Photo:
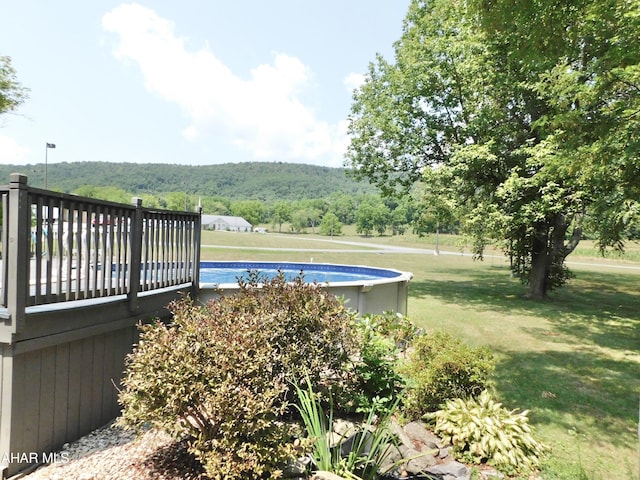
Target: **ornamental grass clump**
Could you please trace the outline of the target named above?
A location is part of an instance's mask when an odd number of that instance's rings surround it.
[[[374,480],[380,478],[381,468],[383,461],[396,446],[396,441],[389,426],[393,409],[381,413],[376,410],[375,406],[370,409],[363,421],[349,437],[342,436],[336,445],[332,444],[332,431],[334,415],[333,402],[329,402],[328,413],[323,407],[323,402],[316,393],[307,376],[304,388],[296,383],[295,388],[299,402],[295,405],[300,414],[312,448],[310,454],[315,468],[319,471],[326,471],[334,473],[348,480]],[[345,444],[350,447],[344,452]]]
[[[168,325],[158,322],[141,327],[140,341],[128,359],[119,400],[123,408],[121,422],[131,428],[144,428],[151,425],[169,433],[176,439],[187,438],[190,450],[202,463],[208,477],[221,480],[278,478],[281,465],[296,454],[293,441],[295,429],[287,420],[290,413],[291,382],[306,373],[316,385],[340,380],[340,373],[352,355],[354,346],[350,326],[353,316],[336,297],[316,285],[304,283],[301,278],[288,283],[281,274],[275,280],[263,281],[253,274],[248,282],[240,282],[240,293],[223,297],[206,305],[199,305],[186,298],[171,304],[172,322]]]
[[[465,400],[457,399],[447,401],[441,410],[426,416],[434,422],[434,432],[442,436],[443,442],[451,443],[454,456],[463,461],[476,464],[487,463],[507,474],[524,473],[535,469],[539,464],[540,459],[547,449],[543,444],[535,440],[532,429],[528,422],[527,411],[508,410],[499,403],[494,401],[488,391],[484,391],[478,398]]]

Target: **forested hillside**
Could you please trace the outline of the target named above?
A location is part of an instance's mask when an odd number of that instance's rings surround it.
[[[350,195],[374,193],[375,189],[367,183],[357,181],[347,176],[344,169],[323,167],[304,164],[274,163],[264,163],[260,162],[194,166],[178,165],[92,162],[54,163],[47,165],[47,184],[49,189],[75,194],[80,189],[87,191],[87,187],[114,187],[136,195],[175,192],[214,197],[222,197],[234,200],[254,199],[264,201],[325,198],[336,192],[342,192]],[[45,164],[32,165],[0,165],[0,184],[8,183],[10,174],[16,172],[28,174],[30,186],[44,187]]]

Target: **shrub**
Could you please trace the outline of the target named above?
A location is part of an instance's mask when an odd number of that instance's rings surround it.
[[[366,335],[383,337],[392,341],[399,352],[405,350],[408,345],[418,333],[419,329],[405,316],[400,313],[390,311],[386,311],[381,314],[371,314],[363,315],[361,319],[356,322],[356,326]]]
[[[397,399],[402,391],[404,384],[400,376],[395,369],[395,349],[388,340],[380,337],[373,337],[363,344],[360,354],[360,358],[355,367],[355,387],[352,393],[352,402],[354,410],[361,413],[369,410],[373,407],[384,411],[389,409],[397,403]]]
[[[546,447],[534,439],[532,430],[528,423],[527,410],[519,413],[515,410],[508,410],[493,400],[488,392],[484,391],[477,399],[462,400],[456,399],[447,401],[443,409],[427,416],[435,422],[434,432],[442,435],[443,441],[451,443],[453,454],[459,459],[468,463],[487,463],[508,474],[530,471],[537,467]]]
[[[397,358],[413,337],[416,329],[407,318],[401,315],[388,312],[377,315],[365,315],[360,319],[356,320],[354,326],[359,335],[360,345],[360,354],[355,364],[356,379],[350,399],[356,412],[367,412],[374,408],[382,412],[387,412],[397,407],[398,399],[404,388],[404,383],[402,378],[396,370]]]
[[[413,343],[413,348],[409,353],[406,361],[401,365],[400,370],[407,384],[407,388],[403,406],[404,413],[411,418],[418,418],[429,412],[437,410],[439,405],[450,399],[478,396],[489,385],[489,377],[495,366],[492,353],[485,347],[471,348],[443,331],[418,337]]]
[[[191,450],[202,462],[209,477],[213,479],[253,479],[278,476],[278,467],[292,455],[292,427],[282,419],[287,410],[292,380],[307,374],[315,381],[327,382],[327,368],[339,372],[353,353],[351,329],[352,315],[335,297],[316,285],[306,284],[300,278],[287,283],[282,275],[272,281],[260,282],[256,274],[247,282],[241,282],[239,294],[223,297],[204,306],[185,299],[169,305],[174,317],[170,326],[159,322],[142,327],[140,341],[128,359],[120,400],[123,407],[121,422],[126,426],[140,428],[150,424],[166,431],[176,438],[188,437]]]

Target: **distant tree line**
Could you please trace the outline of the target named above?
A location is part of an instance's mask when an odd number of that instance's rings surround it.
[[[283,233],[311,233],[332,236],[342,235],[342,226],[355,224],[356,232],[365,236],[390,234],[401,235],[409,231],[420,235],[435,232],[455,233],[457,229],[457,222],[453,213],[443,215],[424,201],[433,202],[423,195],[396,199],[373,194],[351,195],[337,191],[325,198],[310,199],[265,201],[250,199],[233,200],[225,197],[195,195],[182,192],[171,192],[164,194],[142,194],[143,205],[147,207],[192,211],[200,204],[204,214],[240,216],[253,225],[269,225],[272,231]],[[78,195],[123,203],[129,203],[134,195],[116,187],[82,186],[74,192]]]
[[[421,197],[405,197],[399,200],[374,194],[370,194],[353,196],[338,192],[326,198],[288,201],[262,202],[253,200],[229,201],[219,198],[207,198],[202,200],[203,212],[211,214],[232,215],[241,216],[253,225],[262,224],[270,225],[272,230],[281,233],[314,233],[330,236],[342,235],[342,227],[346,225],[355,225],[356,233],[366,236],[379,235],[402,235],[409,231],[421,235],[434,232],[457,233],[457,221],[453,213],[446,218],[437,216],[436,212],[424,206]]]
[[[457,222],[453,214],[444,215],[435,198],[429,198],[416,189],[413,196],[401,198],[382,197],[375,186],[356,180],[343,169],[301,164],[273,163],[244,163],[201,166],[91,162],[62,163],[49,164],[48,173],[48,185],[50,189],[87,197],[129,204],[133,197],[140,197],[146,207],[185,211],[192,211],[200,204],[204,214],[241,216],[253,225],[268,225],[272,231],[287,233],[316,233],[329,236],[341,235],[343,225],[355,225],[357,233],[367,236],[388,234],[401,235],[407,232],[422,234],[433,232],[457,232]],[[0,178],[8,179],[11,172],[24,172],[28,177],[30,186],[43,187],[44,165],[0,165]]]

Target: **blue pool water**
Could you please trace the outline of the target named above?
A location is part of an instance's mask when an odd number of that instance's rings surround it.
[[[200,262],[200,282],[207,284],[236,284],[239,278],[247,279],[250,271],[259,271],[261,279],[272,279],[281,271],[288,280],[295,278],[302,274],[306,282],[329,283],[366,281],[399,276],[401,272],[379,268],[345,265],[284,262],[279,263],[273,262]]]

